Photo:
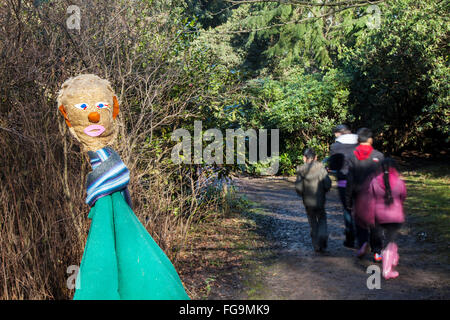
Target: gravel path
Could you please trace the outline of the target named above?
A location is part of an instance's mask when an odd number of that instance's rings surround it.
[[[329,235],[328,252],[323,254],[313,252],[309,233],[309,226],[301,198],[297,196],[294,187],[294,178],[240,178],[235,180],[239,192],[255,203],[258,208],[265,215],[264,235],[273,245],[271,258],[263,258],[257,262],[259,272],[255,276],[260,284],[252,296],[237,292],[235,298],[240,299],[254,298],[263,299],[450,299],[450,266],[441,259],[437,259],[434,252],[433,244],[416,240],[408,223],[404,225],[398,237],[400,260],[397,269],[401,275],[396,279],[386,280],[381,279],[381,289],[367,289],[367,279],[371,275],[365,272],[369,266],[374,265],[369,254],[365,259],[359,260],[355,257],[355,250],[345,248],[342,244],[344,239],[343,215],[336,188],[334,186],[327,196],[328,231]]]

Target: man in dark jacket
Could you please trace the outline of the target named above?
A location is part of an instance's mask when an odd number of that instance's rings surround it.
[[[335,127],[333,131],[336,138],[335,142],[330,147],[330,152],[328,160],[328,168],[336,172],[338,191],[343,208],[345,228],[345,237],[344,246],[354,248],[354,238],[355,240],[354,224],[351,213],[346,204],[345,197],[345,193],[347,181],[348,162],[345,160],[352,156],[354,150],[358,144],[358,136],[352,133],[346,125],[341,124]]]
[[[327,221],[325,209],[326,193],[331,189],[331,181],[325,168],[322,163],[318,162],[315,152],[311,149],[306,149],[303,158],[304,163],[297,171],[298,175],[295,184],[296,192],[302,197],[311,229],[311,236],[313,247],[316,252],[321,252],[325,250],[327,246],[328,235],[327,228]]]
[[[364,206],[356,206],[357,199],[366,192],[367,183],[376,173],[384,157],[382,153],[376,150],[372,147],[373,141],[373,135],[371,130],[367,128],[362,128],[357,131],[359,144],[355,149],[352,156],[348,158],[348,164],[347,183],[345,195],[346,195],[346,206],[353,209],[353,216],[355,220],[356,234],[359,246],[358,257],[362,257],[368,252],[369,246],[369,230],[359,225],[357,219],[361,213],[357,210],[364,210]],[[370,246],[375,254],[373,259],[377,262],[381,261],[381,239],[377,230],[370,230]]]

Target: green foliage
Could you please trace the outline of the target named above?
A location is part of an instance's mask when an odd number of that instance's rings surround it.
[[[325,73],[307,74],[303,69],[293,69],[281,79],[265,78],[248,81],[244,90],[244,95],[240,102],[223,108],[215,114],[216,124],[223,128],[261,129],[280,129],[280,154],[278,160],[280,165],[279,174],[292,175],[295,171],[295,165],[301,163],[303,150],[307,147],[311,147],[315,149],[320,158],[325,157],[328,151],[332,128],[338,123],[342,123],[351,118],[348,114],[349,78],[338,70],[332,69]],[[241,168],[251,173],[257,173],[268,165],[260,163],[253,165],[248,165]]]
[[[282,153],[279,158],[279,173],[282,175],[294,175],[296,171],[295,169],[294,162],[291,158],[290,154],[288,153]]]
[[[390,1],[387,6],[382,6],[382,18],[380,28],[366,29],[359,33],[354,42],[350,42],[343,46],[339,57],[343,67],[352,78],[351,97],[355,107],[352,111],[359,125],[371,127],[383,136],[385,147],[394,152],[407,147],[422,148],[444,138],[448,143],[450,119],[449,114],[450,71],[448,55],[449,51],[448,42],[449,31],[448,14],[448,1],[434,2],[419,0]]]
[[[213,32],[208,32],[209,37],[219,38],[223,41],[215,41],[216,48],[227,46],[235,50],[222,51],[221,60],[229,61],[229,53],[232,57],[236,54],[243,59],[241,65],[235,64],[235,68],[239,67],[251,73],[255,71],[261,75],[279,74],[295,66],[315,71],[332,66],[334,61],[334,57],[339,50],[343,42],[353,38],[365,28],[369,15],[366,11],[367,7],[349,8],[345,6],[331,7],[311,7],[295,4],[285,4],[278,2],[261,2],[263,3],[242,4],[227,12],[227,19],[222,23],[217,24]],[[205,30],[210,27],[210,23],[204,23]],[[223,9],[216,12],[216,14],[223,14]],[[204,14],[210,13],[209,9],[205,9]]]
[[[405,204],[406,213],[410,220],[414,220],[415,227],[416,231],[426,231],[427,236],[422,238],[435,242],[438,242],[439,246],[446,252],[448,252],[448,242],[450,238],[450,176],[449,167],[444,165],[442,166],[432,164],[418,170],[404,172],[404,177],[407,185],[408,195]]]
[[[325,147],[331,139],[332,135],[316,136],[330,130],[333,123],[344,122],[351,125],[353,129],[364,126],[374,129],[380,143],[378,147],[384,151],[396,152],[409,148],[424,150],[443,141],[449,142],[449,106],[450,78],[448,52],[448,13],[449,1],[402,0],[378,3],[376,8],[380,15],[379,25],[368,24],[375,17],[369,2],[364,6],[309,7],[304,5],[275,2],[245,3],[232,8],[224,22],[207,31],[201,31],[197,41],[207,47],[209,53],[215,57],[217,65],[234,72],[233,81],[241,82],[243,90],[227,96],[221,95],[221,101],[215,107],[213,121],[219,126],[254,128],[273,126],[280,127],[283,150],[293,160],[298,157],[298,150],[305,146],[304,140],[325,154]],[[342,112],[332,116],[325,112],[325,106],[334,105]],[[331,76],[333,72],[340,75],[339,81],[333,81],[321,75]],[[297,74],[302,70],[301,80],[294,80],[292,75]],[[343,87],[330,84],[341,83]]]
[[[324,74],[307,74],[300,70],[295,70],[279,80],[267,79],[250,84],[249,88],[256,97],[253,108],[259,110],[261,125],[266,128],[280,128],[280,138],[281,142],[280,153],[284,152],[292,164],[298,163],[304,147],[313,147],[321,157],[325,156],[328,148],[328,143],[332,128],[337,124],[343,122],[347,119],[348,97],[349,93],[348,80],[341,72],[333,69]],[[259,105],[266,106],[258,109]]]
[[[257,60],[268,61],[267,63],[258,63],[260,67],[269,67],[269,72],[277,72],[278,69],[285,69],[295,65],[299,65],[303,67],[314,67],[319,68],[330,64],[331,61],[326,48],[327,41],[324,34],[324,21],[321,19],[306,21],[302,23],[294,23],[295,21],[306,20],[311,16],[311,10],[289,4],[269,3],[248,5],[248,17],[240,22],[239,28],[243,29],[256,30],[242,36],[247,39],[245,45],[248,49],[247,61]]]
[[[223,0],[186,0],[187,9],[187,13],[192,16],[196,17],[205,29],[211,27],[213,28],[225,22],[231,13],[230,3]]]

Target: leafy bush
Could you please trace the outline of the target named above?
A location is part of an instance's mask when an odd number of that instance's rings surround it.
[[[330,138],[332,134],[332,128],[337,124],[352,120],[348,113],[349,79],[342,72],[332,69],[325,73],[306,74],[301,70],[294,70],[281,79],[261,79],[249,82],[247,89],[250,95],[254,97],[251,101],[250,111],[245,113],[241,123],[254,123],[263,128],[278,128],[280,132],[280,156],[281,174],[291,174],[295,164],[301,163],[303,150],[307,147],[315,148],[319,158],[325,157],[328,151]]]
[[[450,103],[450,73],[448,40],[450,28],[448,21],[449,4],[445,1],[403,0],[399,1],[390,1],[388,5],[382,7],[381,27],[370,29],[366,28],[359,33],[354,42],[349,42],[342,50],[340,57],[344,69],[352,79],[350,100],[355,103],[351,111],[355,116],[357,126],[369,126],[378,133],[384,141],[384,149],[395,152],[407,148],[423,149],[434,145],[442,151],[444,139],[449,143],[450,121],[448,107]]]

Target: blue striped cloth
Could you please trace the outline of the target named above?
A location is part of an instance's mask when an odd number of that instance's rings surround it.
[[[117,191],[121,191],[125,199],[131,207],[131,203],[127,187],[130,177],[129,171],[116,152],[112,148],[106,147],[95,152],[89,151],[88,153],[93,171],[88,174],[87,181],[87,192],[86,203],[92,207],[99,198],[109,195]]]

